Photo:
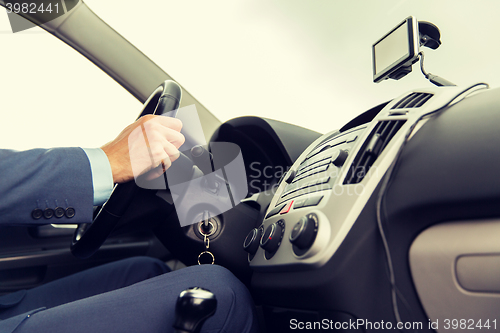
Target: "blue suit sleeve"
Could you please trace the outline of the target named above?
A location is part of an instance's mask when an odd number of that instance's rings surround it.
[[[56,148],[54,149],[36,149],[24,151],[17,151],[0,149],[0,225],[23,225],[57,223],[88,223],[92,221],[93,207],[93,195],[92,174],[89,159],[82,148]]]
[[[91,168],[92,179],[93,189],[93,203],[95,206],[102,205],[106,201],[107,201],[113,189],[113,179],[111,167],[108,159],[106,155],[102,149],[98,148],[83,148],[89,160]]]

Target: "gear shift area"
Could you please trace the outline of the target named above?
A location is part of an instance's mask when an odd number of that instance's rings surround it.
[[[175,321],[173,326],[175,329],[175,333],[199,333],[204,322],[215,313],[217,306],[217,300],[214,294],[208,290],[197,287],[192,287],[181,292],[177,300],[176,307]]]

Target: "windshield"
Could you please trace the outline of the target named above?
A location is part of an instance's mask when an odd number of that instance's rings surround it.
[[[493,87],[500,86],[500,66],[497,61],[500,48],[496,35],[500,25],[497,15],[500,11],[500,4],[497,0],[401,1],[344,1],[268,0],[224,1],[172,1],[144,0],[140,3],[121,0],[86,0],[87,4],[94,12],[148,56],[184,87],[222,121],[239,116],[252,115],[276,119],[295,124],[324,133],[340,127],[361,112],[412,89],[433,86],[421,73],[417,63],[413,67],[413,72],[399,81],[387,80],[377,84],[373,83],[371,45],[411,14],[419,20],[432,22],[440,28],[442,45],[436,50],[421,48],[425,53],[425,69],[461,86],[477,82],[487,82]],[[95,83],[86,80],[85,84],[97,90]],[[136,103],[130,108],[139,111],[140,107]]]
[[[303,0],[259,1],[169,1],[143,0],[139,10],[135,5],[123,6],[123,0],[105,1],[87,0],[89,7],[134,44],[178,81],[222,121],[238,116],[255,115],[282,120],[323,132],[338,128],[358,114],[374,106],[415,88],[433,86],[421,73],[417,63],[413,68],[413,72],[399,81],[388,80],[377,84],[372,81],[372,44],[411,14],[419,20],[432,22],[440,28],[442,45],[435,51],[424,47],[426,70],[459,85],[484,81],[495,87],[500,85],[500,66],[497,60],[500,48],[495,32],[500,31],[500,2],[494,0],[404,1],[307,1]]]

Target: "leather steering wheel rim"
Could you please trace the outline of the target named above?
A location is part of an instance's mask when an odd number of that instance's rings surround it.
[[[118,223],[121,217],[125,212],[138,188],[134,180],[123,184],[116,184],[110,197],[106,203],[99,210],[92,223],[87,223],[79,224],[74,234],[70,248],[71,252],[75,257],[83,259],[90,257],[97,251]],[[181,89],[179,85],[173,81],[167,80],[157,87],[145,102],[144,107],[138,118],[148,114],[155,114],[160,115],[170,111],[177,110],[180,104]]]

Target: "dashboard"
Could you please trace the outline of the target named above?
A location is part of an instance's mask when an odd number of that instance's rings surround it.
[[[425,325],[416,329],[420,332],[445,332],[425,326],[429,322],[449,318],[481,320],[494,319],[500,307],[498,272],[500,265],[500,244],[497,240],[500,232],[500,178],[497,173],[500,166],[500,130],[500,95],[498,89],[485,89],[485,84],[467,87],[426,88],[411,91],[365,112],[340,129],[322,135],[296,126],[256,117],[235,118],[221,125],[210,142],[231,142],[240,146],[247,174],[250,195],[232,209],[214,218],[221,231],[208,237],[217,264],[227,267],[248,286],[269,332],[281,332],[294,320],[310,323],[325,319],[340,323],[360,320],[373,323],[400,321]],[[181,228],[170,223],[162,224],[156,235],[185,264],[196,264],[196,258],[204,248],[197,225]],[[350,331],[369,332],[373,330],[366,325]],[[280,174],[268,170],[286,170]],[[167,219],[175,221],[174,212]]]
[[[459,87],[421,89],[408,92],[380,107],[367,123],[353,122],[352,126],[320,136],[304,149],[274,186],[272,196],[259,224],[242,240],[248,263],[252,271],[251,288],[257,301],[262,305],[267,325],[278,330],[295,318],[309,322],[326,318],[341,322],[361,319],[374,322],[395,321],[396,308],[402,321],[426,324],[429,319],[434,320],[464,316],[477,320],[495,316],[496,309],[500,308],[500,285],[490,283],[500,262],[500,247],[490,238],[486,240],[485,233],[498,234],[500,210],[493,202],[500,198],[500,188],[494,165],[498,166],[498,144],[500,135],[492,124],[499,120],[496,112],[500,103],[497,90],[488,90],[481,85],[467,88]],[[447,261],[439,260],[439,253],[452,252]],[[489,272],[489,277],[481,277],[478,271]],[[428,327],[419,327],[418,331],[434,331]],[[475,165],[480,174],[473,171],[470,167]],[[455,239],[463,239],[463,248]],[[363,326],[359,331],[372,331]],[[471,293],[468,282],[475,287]],[[476,310],[467,306],[473,302]],[[473,259],[457,260],[465,256]]]
[[[298,269],[302,266],[318,267],[324,265],[333,255],[343,241],[393,160],[408,131],[421,116],[443,107],[459,94],[460,88],[440,91],[436,89],[427,89],[410,92],[388,103],[371,122],[340,133],[336,131],[330,132],[319,138],[302,153],[282,179],[268,210],[263,223],[256,232],[252,232],[246,242],[256,252],[248,254],[250,265],[254,270],[281,269]],[[259,246],[250,245],[252,239],[259,242]]]

